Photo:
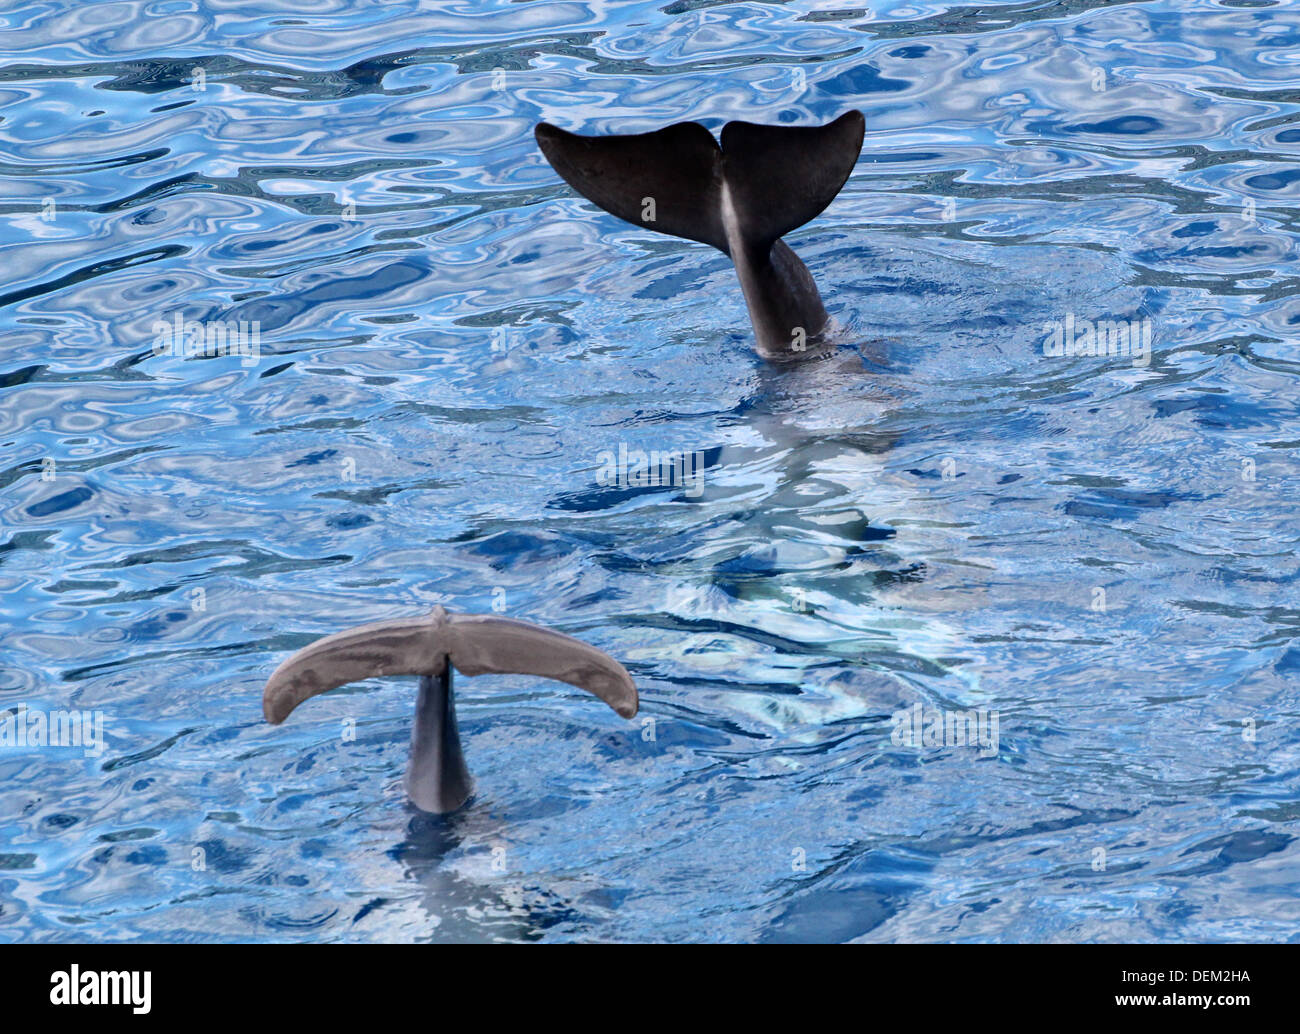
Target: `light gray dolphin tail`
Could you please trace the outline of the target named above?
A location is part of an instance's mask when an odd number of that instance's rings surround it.
[[[797,351],[826,328],[828,318],[815,285],[805,266],[779,238],[819,215],[838,194],[851,173],[862,147],[865,123],[861,112],[854,110],[821,127],[773,126],[731,121],[722,130],[721,147],[699,123],[680,123],[651,133],[631,135],[579,136],[542,122],[534,130],[539,147],[556,172],[577,191],[608,212],[635,225],[712,245],[733,258],[761,352],[771,356]]]
[[[624,667],[601,650],[569,636],[525,621],[484,615],[452,615],[438,605],[428,616],[367,624],[317,640],[285,660],[270,677],[263,694],[263,713],[270,724],[280,724],[299,704],[317,694],[366,678],[405,674],[421,676],[405,786],[412,801],[424,811],[443,813],[455,810],[468,799],[472,786],[461,748],[454,707],[452,667],[468,676],[489,673],[534,675],[566,682],[599,697],[624,718],[633,718],[639,707],[638,691]]]

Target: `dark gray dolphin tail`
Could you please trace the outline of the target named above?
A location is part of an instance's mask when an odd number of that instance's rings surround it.
[[[468,799],[472,791],[472,781],[463,755],[455,712],[452,667],[445,664],[441,675],[422,675],[419,680],[417,701],[412,729],[410,753],[404,783],[409,798],[422,810],[438,814],[454,811]]]
[[[542,122],[534,129],[538,145],[553,168],[573,188],[607,212],[636,225],[711,245],[725,252],[729,249],[722,219],[721,149],[707,129],[696,122],[680,123],[651,133],[631,135],[581,136]]]
[[[813,219],[828,207],[847,181],[861,152],[865,128],[863,113],[853,109],[821,127],[770,126],[737,121],[728,123],[721,132],[722,150],[725,156],[726,177],[742,238],[750,248],[766,250],[780,238]]]
[[[263,710],[268,723],[279,724],[302,702],[318,694],[362,679],[401,674],[421,676],[406,779],[407,792],[418,808],[435,813],[451,812],[467,801],[472,785],[463,756],[455,715],[452,667],[468,676],[486,673],[527,674],[563,681],[594,694],[625,718],[634,717],[640,705],[636,688],[626,670],[605,652],[564,634],[523,621],[484,615],[451,615],[439,605],[427,617],[370,623],[318,640],[289,657],[274,671],[263,692]]]
[[[542,122],[534,131],[540,148],[557,173],[577,191],[608,212],[630,223],[715,246],[733,258],[761,352],[771,357],[801,350],[824,330],[829,320],[807,268],[779,238],[819,215],[838,194],[851,173],[861,149],[865,125],[862,113],[854,110],[821,127],[768,126],[742,122],[729,122],[722,130],[721,147],[699,123],[683,123],[642,135],[579,136]]]

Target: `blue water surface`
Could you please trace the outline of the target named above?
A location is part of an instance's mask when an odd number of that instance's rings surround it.
[[[0,5],[0,587],[5,613],[0,708],[101,714],[105,748],[0,746],[0,940],[1270,940],[1300,940],[1300,613],[1298,586],[1300,5],[1262,0],[718,3],[125,0]],[[866,113],[867,139],[853,177],[825,214],[790,236],[842,328],[834,355],[788,367],[757,359],[740,291],[725,255],[609,218],[562,183],[534,146],[538,120],[585,132],[640,132],[683,120],[819,124],[854,106]],[[630,723],[568,685],[500,675],[458,682],[461,726],[478,796],[446,821],[413,813],[400,787],[416,686],[411,678],[378,679],[311,700],[279,728],[261,720],[261,686],[289,651],[353,623],[420,614],[440,602],[454,610],[502,611],[577,634],[623,660],[641,688],[642,714]],[[601,485],[602,453],[624,446],[700,457],[700,488]],[[998,749],[900,743],[894,714],[919,704],[927,713],[996,712]],[[175,319],[260,327],[257,356],[156,355],[157,322]],[[1051,326],[1145,320],[1150,358],[1044,354]]]

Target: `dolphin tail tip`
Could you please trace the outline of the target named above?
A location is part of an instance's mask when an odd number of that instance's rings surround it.
[[[601,208],[627,222],[671,235],[706,243],[726,252],[727,244],[721,209],[720,149],[709,130],[694,122],[678,123],[650,133],[588,136],[572,133],[542,121],[533,130],[539,148],[556,173],[577,192]]]
[[[865,120],[861,111],[851,109],[825,125],[812,127],[755,124],[741,121],[729,122],[722,130],[721,137],[727,180],[747,246],[767,251],[779,238],[812,220],[828,207],[845,185],[860,155],[865,133]]]

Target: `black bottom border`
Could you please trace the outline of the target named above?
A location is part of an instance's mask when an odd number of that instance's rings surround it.
[[[197,1018],[219,1021],[249,1018],[371,1022],[391,1009],[453,1019],[466,1006],[496,1023],[515,1011],[525,1022],[539,1020],[562,1003],[578,1017],[609,1009],[609,1018],[631,1018],[648,1009],[647,1018],[675,999],[679,1023],[716,1010],[732,1023],[744,1016],[751,1001],[758,1018],[771,1023],[774,1002],[814,1019],[826,1007],[868,1021],[901,1011],[918,1019],[1003,1018],[1166,1016],[1180,1024],[1198,1014],[1217,1024],[1233,1019],[1296,1018],[1295,970],[1300,954],[1293,945],[923,945],[804,946],[640,945],[172,945],[102,944],[14,944],[0,946],[6,1013],[40,1020],[158,1022]],[[87,1004],[85,998],[127,998],[127,1002]],[[138,1003],[148,988],[148,1012]]]

